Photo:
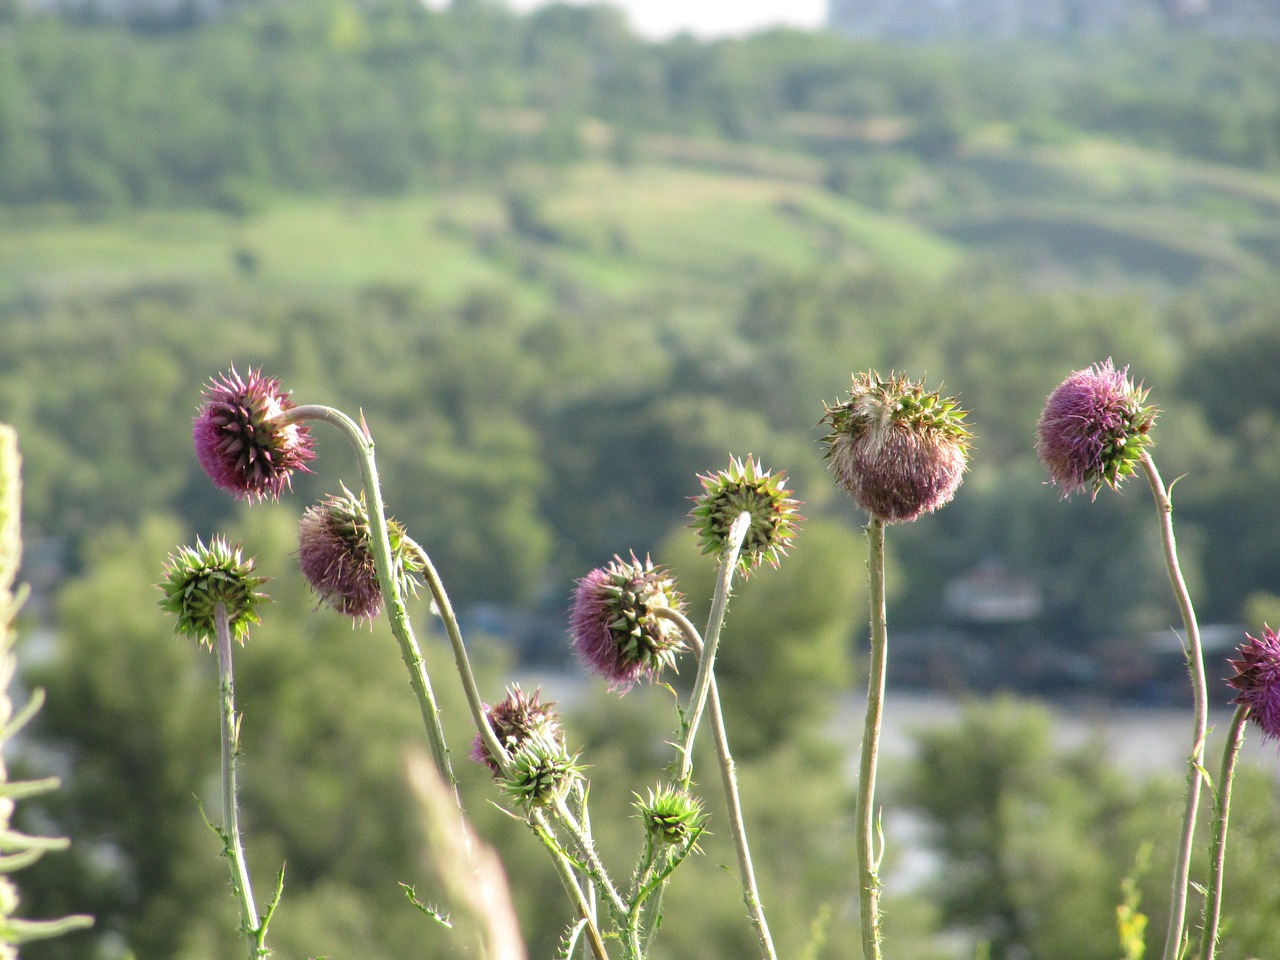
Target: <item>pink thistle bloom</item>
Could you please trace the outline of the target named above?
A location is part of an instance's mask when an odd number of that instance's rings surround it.
[[[911,521],[944,505],[954,497],[966,468],[971,434],[964,423],[966,411],[959,409],[957,401],[926,390],[923,384],[895,374],[884,380],[875,371],[854,376],[849,401],[826,409],[822,422],[831,424],[832,431],[825,439],[829,466],[838,484],[868,513],[886,523]]]
[[[1236,675],[1227,681],[1238,693],[1232,703],[1248,707],[1250,719],[1261,729],[1264,739],[1280,739],[1280,634],[1265,626],[1259,639],[1246,634],[1247,643],[1237,648],[1241,659],[1229,661],[1236,671]]]
[[[683,601],[666,569],[654,566],[647,558],[642,564],[633,554],[629,563],[617,557],[608,566],[594,569],[579,581],[570,615],[570,629],[574,650],[588,668],[608,680],[613,690],[630,688],[642,674],[652,679],[664,668],[674,665],[675,655],[684,647],[676,624],[655,614],[659,608],[681,609]]]
[[[216,485],[240,499],[256,500],[277,499],[286,487],[290,487],[293,471],[307,471],[306,462],[315,456],[312,440],[305,425],[280,422],[293,405],[277,378],[265,377],[255,369],[243,380],[233,367],[230,372],[211,379],[204,391],[202,403],[193,423],[193,439],[197,457],[202,467]]]
[[[1091,487],[1093,498],[1105,484],[1115,490],[1123,477],[1133,474],[1150,440],[1149,431],[1156,417],[1156,408],[1145,406],[1147,391],[1129,381],[1127,367],[1117,371],[1109,359],[1086,369],[1074,372],[1049,395],[1038,425],[1037,452],[1048,471],[1051,482],[1061,487],[1065,498],[1077,490]]]
[[[485,714],[499,742],[510,752],[526,741],[537,739],[553,744],[562,744],[563,737],[553,703],[540,703],[540,689],[530,696],[523,693],[518,684],[512,684],[508,689],[508,697],[494,706],[484,705]],[[490,752],[481,734],[476,733],[469,756],[473,760],[486,765],[495,775],[500,773],[499,765]]]

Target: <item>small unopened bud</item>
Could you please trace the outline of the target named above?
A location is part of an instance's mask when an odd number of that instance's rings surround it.
[[[680,845],[688,843],[694,844],[705,827],[706,818],[701,801],[681,788],[667,784],[660,784],[656,790],[651,787],[645,797],[636,794],[635,806],[645,826],[647,834],[655,845]]]
[[[699,476],[704,492],[693,499],[695,504],[690,516],[703,554],[717,553],[723,550],[733,523],[745,511],[751,518],[738,558],[738,566],[744,577],[765,561],[776,568],[789,546],[801,518],[797,512],[798,502],[789,498],[791,491],[785,487],[786,477],[764,470],[757,459],[749,456],[741,461],[731,456],[727,470]]]
[[[566,796],[574,780],[581,776],[582,770],[575,756],[570,754],[559,739],[534,735],[522,741],[510,752],[508,770],[501,777],[502,785],[507,794],[517,801],[531,807],[551,805]]]
[[[214,537],[207,547],[198,539],[195,546],[183,546],[169,556],[164,581],[159,585],[164,594],[160,606],[178,617],[176,631],[212,647],[216,633],[216,605],[224,604],[232,637],[241,643],[247,638],[249,626],[261,622],[256,608],[269,599],[256,589],[268,579],[253,575],[253,560],[243,558],[239,547],[232,548],[221,537]]]

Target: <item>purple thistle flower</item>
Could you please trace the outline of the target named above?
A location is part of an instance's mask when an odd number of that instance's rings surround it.
[[[1232,702],[1249,708],[1249,718],[1261,729],[1264,739],[1280,739],[1280,634],[1265,625],[1260,639],[1246,634],[1247,643],[1237,648],[1241,659],[1229,661],[1237,673],[1227,682],[1239,692]]]
[[[1094,498],[1105,484],[1115,490],[1123,477],[1133,474],[1146,446],[1150,444],[1149,432],[1157,413],[1154,407],[1144,406],[1148,391],[1130,382],[1127,367],[1117,370],[1110,359],[1089,368],[1074,372],[1049,395],[1038,424],[1037,451],[1049,474],[1051,482],[1061,487],[1063,498],[1078,490],[1090,487]]]
[[[836,480],[862,509],[886,523],[911,521],[948,503],[953,497],[965,473],[971,434],[963,422],[966,413],[953,398],[943,398],[939,393],[926,391],[922,383],[891,373],[887,381],[874,371],[854,376],[849,401],[827,409],[822,421],[831,425],[826,456]]]
[[[540,703],[540,689],[529,696],[524,694],[518,684],[511,684],[506,699],[494,706],[484,705],[485,713],[497,739],[510,752],[526,741],[537,738],[549,743],[560,744],[563,740],[558,718],[553,709],[554,703]],[[499,765],[487,747],[481,734],[476,733],[469,758],[485,765],[496,775],[500,773]]]
[[[307,471],[306,462],[315,456],[312,440],[305,425],[281,423],[282,416],[295,406],[276,378],[265,377],[255,369],[243,380],[233,367],[230,372],[211,379],[204,391],[202,403],[193,423],[193,439],[197,457],[202,467],[216,485],[240,499],[258,500],[277,499],[286,487],[290,487],[292,473],[297,470]]]
[[[594,569],[578,582],[570,615],[570,630],[575,651],[588,668],[607,679],[612,690],[629,688],[643,674],[653,679],[663,668],[674,665],[675,656],[683,647],[680,632],[674,623],[656,615],[654,611],[660,608],[681,609],[683,601],[666,569],[654,566],[647,558],[642,564],[633,554],[629,563],[617,557],[608,566]]]

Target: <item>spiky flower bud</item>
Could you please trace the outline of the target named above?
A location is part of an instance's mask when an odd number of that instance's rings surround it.
[[[1261,729],[1264,739],[1280,739],[1280,634],[1264,625],[1261,638],[1255,638],[1246,634],[1247,643],[1237,648],[1241,659],[1229,661],[1237,673],[1227,682],[1239,692],[1232,702],[1249,707],[1249,718]]]
[[[507,773],[501,777],[502,788],[515,800],[530,807],[551,805],[566,795],[575,779],[581,777],[582,769],[575,755],[571,755],[559,739],[534,735],[521,741],[509,755],[510,763]]]
[[[342,494],[330,496],[305,510],[299,525],[299,566],[305,578],[324,604],[356,620],[376,618],[383,608],[383,598],[377,575],[369,517],[363,494],[358,498],[343,486]],[[406,591],[416,591],[423,566],[418,553],[412,549],[401,524],[389,517],[387,524],[395,576]]]
[[[1152,442],[1149,433],[1158,412],[1155,407],[1145,405],[1148,391],[1128,379],[1128,366],[1117,371],[1109,359],[1090,368],[1074,372],[1049,395],[1038,424],[1037,451],[1053,483],[1061,487],[1063,498],[1080,489],[1090,488],[1093,498],[1105,484],[1115,490],[1124,477],[1133,474],[1146,446]]]
[[[580,658],[590,669],[608,680],[612,689],[628,688],[643,674],[653,679],[663,668],[674,665],[675,656],[683,647],[680,631],[672,622],[657,615],[655,611],[661,608],[680,610],[684,600],[675,588],[675,581],[664,568],[654,566],[648,558],[641,564],[633,554],[629,563],[617,556],[608,566],[594,569],[579,581],[570,615],[570,627],[573,647]]]
[[[197,457],[202,467],[217,486],[231,493],[238,499],[261,500],[278,498],[285,488],[290,486],[292,474],[297,470],[307,471],[306,462],[315,456],[313,442],[305,425],[282,422],[284,415],[295,406],[276,378],[266,377],[255,369],[243,380],[233,367],[230,372],[211,379],[204,391],[202,402],[193,424],[193,439]]]
[[[249,624],[261,622],[256,608],[268,598],[256,589],[268,579],[253,575],[254,560],[243,558],[239,547],[231,548],[222,537],[214,537],[206,547],[198,538],[195,547],[183,546],[169,556],[165,571],[165,580],[159,585],[164,594],[160,606],[178,617],[176,631],[213,647],[216,631],[215,608],[218,603],[224,603],[232,636],[242,644],[247,637]]]
[[[759,461],[748,455],[742,462],[731,456],[727,470],[698,476],[704,492],[693,500],[692,525],[699,537],[699,546],[704,555],[723,551],[732,523],[745,511],[752,517],[738,557],[738,566],[744,577],[765,562],[777,567],[796,531],[796,525],[802,519],[797,512],[798,502],[789,498],[791,491],[785,487],[786,478],[784,474],[775,475],[763,469]]]
[[[886,523],[910,521],[951,501],[962,479],[972,436],[963,420],[968,412],[959,408],[956,398],[943,398],[938,391],[927,391],[923,384],[892,372],[887,380],[874,371],[854,375],[849,400],[826,408],[821,422],[831,424],[831,433],[823,440],[827,444],[826,457],[836,480],[863,510]]]
[[[655,845],[675,845],[694,843],[704,828],[706,820],[701,801],[681,788],[668,784],[660,784],[656,789],[650,788],[646,797],[636,794],[635,806],[645,826],[647,835]]]
[[[536,737],[551,742],[562,742],[563,738],[558,718],[553,708],[555,703],[540,703],[540,691],[536,691],[530,696],[525,694],[517,683],[508,687],[508,697],[495,706],[485,706],[485,714],[497,739],[508,752],[513,752],[525,741]],[[472,760],[485,764],[495,775],[500,773],[500,766],[490,752],[481,735],[476,734],[470,754]]]

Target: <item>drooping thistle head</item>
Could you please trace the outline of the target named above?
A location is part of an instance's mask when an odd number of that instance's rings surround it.
[[[1237,673],[1227,682],[1239,692],[1232,702],[1249,707],[1249,717],[1262,732],[1264,739],[1280,739],[1280,633],[1265,626],[1259,639],[1246,634],[1247,642],[1238,648],[1240,659],[1229,661]]]
[[[655,614],[661,608],[681,610],[684,598],[676,591],[674,580],[664,568],[654,566],[648,558],[641,564],[633,554],[629,562],[617,557],[607,566],[594,569],[578,582],[570,615],[570,629],[573,648],[587,667],[609,681],[611,689],[628,689],[642,674],[652,679],[668,666],[674,666],[675,656],[683,647],[680,631],[672,622]]]
[[[741,461],[731,456],[727,470],[698,476],[704,492],[693,499],[695,505],[691,513],[691,525],[698,535],[700,548],[703,554],[720,553],[724,548],[732,525],[739,515],[745,512],[752,517],[736,563],[744,577],[766,561],[776,568],[788,548],[801,518],[797,512],[798,502],[789,498],[791,491],[785,487],[786,478],[784,474],[775,475],[763,469],[759,461],[749,455]]]
[[[824,439],[829,466],[837,481],[864,511],[886,523],[909,521],[939,508],[953,498],[965,471],[971,434],[964,421],[967,412],[959,408],[957,400],[926,389],[923,384],[892,372],[886,380],[874,371],[854,375],[848,401],[828,407],[820,422],[830,424],[831,432]]]
[[[212,647],[216,636],[216,607],[220,602],[225,606],[229,628],[234,639],[243,644],[247,637],[250,624],[261,623],[257,608],[269,599],[257,589],[268,579],[253,575],[254,560],[243,558],[239,547],[231,547],[222,537],[214,537],[206,547],[198,538],[195,546],[182,546],[168,558],[164,579],[159,585],[164,594],[160,606],[177,617],[176,631]]]
[[[267,377],[252,369],[244,379],[233,369],[212,379],[203,392],[202,402],[193,423],[193,439],[197,457],[202,467],[217,486],[231,493],[238,499],[257,501],[277,498],[290,485],[293,472],[309,470],[305,464],[315,456],[312,438],[304,425],[283,422],[284,415],[295,406],[276,378]]]
[[[1050,394],[1039,421],[1037,435],[1037,451],[1049,474],[1051,482],[1061,488],[1063,497],[1087,487],[1094,498],[1104,485],[1116,489],[1123,478],[1134,473],[1146,447],[1152,442],[1149,433],[1158,412],[1155,407],[1146,405],[1148,391],[1130,381],[1127,367],[1117,370],[1110,359],[1089,368],[1075,371]]]
[[[554,703],[541,703],[539,690],[527,696],[516,683],[508,687],[508,696],[501,702],[492,706],[485,705],[485,714],[497,739],[511,753],[523,742],[535,737],[550,741],[561,742],[563,738],[558,717],[553,709]],[[490,752],[481,734],[476,733],[470,754],[472,760],[485,764],[495,775],[500,773],[500,765]]]
[[[646,833],[655,846],[693,844],[696,851],[696,840],[703,830],[707,819],[701,801],[680,787],[669,784],[661,784],[656,788],[649,788],[645,797],[636,793],[634,805],[645,827]]]
[[[342,494],[330,496],[305,510],[299,525],[299,566],[305,578],[324,604],[356,620],[370,620],[378,616],[383,608],[383,597],[378,580],[369,517],[363,494],[358,498],[343,486]],[[401,524],[388,517],[387,524],[395,576],[406,591],[415,591],[423,568],[418,553],[411,548]]]

